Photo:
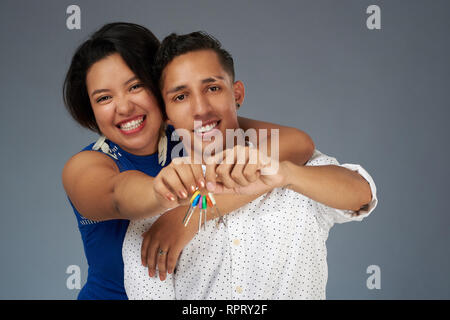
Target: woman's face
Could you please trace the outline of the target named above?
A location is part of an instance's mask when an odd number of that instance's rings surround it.
[[[86,83],[89,97],[98,127],[105,136],[126,151],[136,155],[148,155],[156,152],[160,129],[163,119],[157,100],[151,92],[145,88],[141,82],[129,68],[119,54],[115,53],[93,64],[87,72]]]

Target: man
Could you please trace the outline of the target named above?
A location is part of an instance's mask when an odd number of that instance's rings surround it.
[[[375,185],[369,174],[358,165],[347,164],[339,165],[336,159],[323,155],[317,150],[304,168],[285,161],[280,163],[276,175],[258,175],[257,180],[245,175],[233,175],[234,168],[243,164],[208,166],[206,174],[208,189],[216,192],[220,189],[229,188],[244,192],[266,185],[273,189],[245,206],[229,214],[227,218],[227,225],[216,229],[214,223],[208,223],[206,230],[198,234],[184,249],[180,257],[176,272],[164,282],[148,277],[142,267],[128,254],[135,238],[145,230],[134,231],[134,236],[128,233],[124,243],[125,285],[129,299],[324,299],[327,278],[326,245],[329,230],[333,224],[356,220],[360,221],[374,209],[377,203]],[[243,83],[234,79],[234,70],[232,56],[223,49],[218,41],[206,34],[200,32],[179,36],[172,34],[163,41],[156,64],[159,68],[160,86],[169,122],[177,129],[188,129],[191,140],[200,139],[202,145],[191,144],[190,152],[192,156],[208,147],[213,130],[219,130],[225,138],[227,129],[238,129],[237,110],[243,102],[245,92]],[[255,164],[246,163],[250,172],[255,172]],[[194,121],[202,121],[202,126],[196,126]],[[241,166],[237,172],[246,172]],[[272,164],[278,160],[271,158]]]

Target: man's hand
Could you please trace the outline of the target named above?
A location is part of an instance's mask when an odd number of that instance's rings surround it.
[[[182,219],[188,207],[180,207],[168,212],[157,219],[150,229],[143,234],[143,240],[141,250],[141,259],[142,265],[148,267],[149,274],[150,278],[156,275],[156,265],[158,265],[159,277],[161,281],[165,280],[167,273],[172,274],[174,270],[180,254],[182,250],[196,234],[197,228],[194,227],[196,223],[190,223],[186,228],[182,223]],[[162,250],[162,254],[159,254],[160,250]]]
[[[261,194],[269,191],[275,188],[284,186],[287,180],[284,163],[279,163],[277,159],[274,159],[265,155],[257,149],[246,146],[241,146],[237,145],[232,149],[228,149],[207,160],[206,173],[207,186],[208,190],[217,194],[224,193],[249,194]],[[265,174],[264,170],[270,169],[274,169],[269,174]]]

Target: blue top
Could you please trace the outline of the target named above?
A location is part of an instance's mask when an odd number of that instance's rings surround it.
[[[87,282],[81,290],[78,296],[78,300],[89,300],[93,299],[108,300],[128,300],[124,286],[124,267],[122,255],[122,248],[129,221],[120,219],[97,222],[84,218],[68,199],[76,216],[83,243],[88,265],[88,273]],[[158,153],[146,156],[139,156],[128,153],[112,142],[108,140],[104,141],[109,145],[111,151],[109,155],[116,163],[121,172],[128,170],[139,170],[151,176],[156,176],[162,168],[158,161]],[[171,133],[174,127],[169,127],[166,133],[168,138],[167,159],[165,165],[171,164],[171,151],[176,142],[171,142]],[[82,150],[92,150],[94,142]]]

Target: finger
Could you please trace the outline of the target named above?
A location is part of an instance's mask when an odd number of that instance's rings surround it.
[[[225,187],[231,189],[237,186],[232,177],[231,176],[231,172],[234,166],[233,164],[227,164],[223,163],[216,168],[217,179],[221,179],[220,180]]]
[[[249,149],[248,147],[236,146],[235,148],[236,154],[235,156],[237,160],[231,172],[231,177],[234,181],[234,182],[240,186],[245,186],[249,185],[249,181],[244,177],[243,172],[245,166],[248,162],[249,158]]]
[[[202,167],[200,164],[191,164],[191,168],[194,176],[195,181],[197,182],[197,186],[200,188],[205,188],[206,184],[204,175]]]
[[[235,183],[236,183],[240,186],[248,186],[250,183],[251,182],[247,180],[243,173],[244,167],[245,169],[245,164],[236,164],[232,170],[231,172],[231,176]]]
[[[142,266],[147,267],[147,253],[149,245],[151,238],[148,232],[148,231],[142,235],[143,237],[143,239],[141,247],[141,260]]]
[[[159,277],[161,281],[164,281],[166,279],[167,275],[167,271],[166,267],[167,263],[166,264],[169,248],[163,249],[162,248],[160,249],[158,249],[158,259],[157,257],[158,267]],[[160,250],[164,253],[160,254]]]
[[[216,171],[217,179],[221,179],[220,180],[225,187],[231,189],[235,187],[236,185],[231,176],[231,172],[236,162],[236,153],[234,148],[230,149],[224,150],[224,158],[222,162],[222,163],[217,166]]]
[[[167,269],[169,274],[171,274],[173,273],[177,263],[179,257],[182,250],[182,248],[178,248],[174,247],[176,248],[171,248],[167,255]]]
[[[183,165],[178,165],[174,166],[174,168],[184,186],[186,190],[189,190],[189,193],[192,194],[195,192],[197,183],[196,184],[195,178],[190,165],[186,164],[181,164]]]
[[[207,189],[211,192],[215,192],[216,178],[216,169],[217,167],[220,162],[217,160],[222,159],[221,154],[217,154],[217,155],[210,157],[205,160],[206,166],[205,174],[206,184]]]
[[[149,244],[147,255],[147,264],[149,275],[150,277],[154,277],[156,273],[156,259],[157,251],[159,247],[159,243],[158,243],[155,241]]]
[[[164,182],[162,178],[158,179],[156,179],[155,182],[154,188],[155,192],[159,194],[163,199],[165,199],[170,202],[176,202],[177,198],[174,194],[168,187]]]
[[[247,181],[248,181],[251,183],[255,182],[259,177],[260,173],[259,169],[258,168],[258,164],[255,163],[255,164],[248,163],[243,170],[243,174]]]
[[[164,175],[161,177],[163,181],[169,189],[181,199],[186,199],[187,197],[187,190],[186,190],[177,173],[173,168],[166,168],[169,170],[166,170]]]

